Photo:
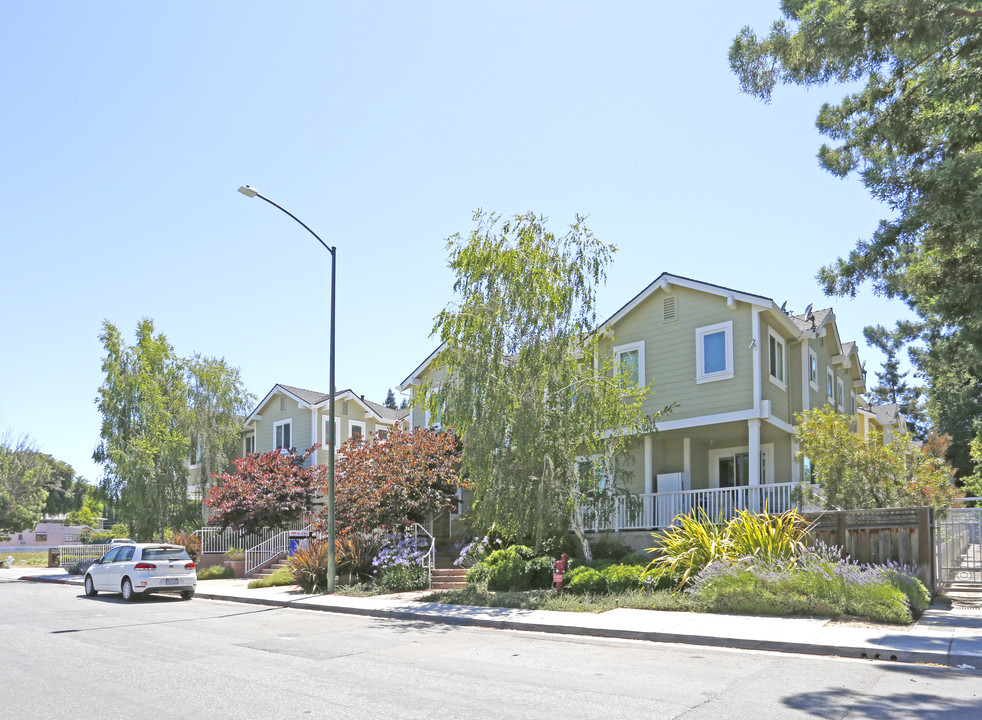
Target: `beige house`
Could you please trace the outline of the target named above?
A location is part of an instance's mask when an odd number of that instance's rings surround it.
[[[243,423],[242,456],[256,452],[267,452],[274,449],[295,447],[301,452],[317,443],[321,445],[313,460],[314,464],[327,464],[329,447],[338,447],[351,437],[383,437],[408,415],[408,410],[391,409],[368,400],[349,389],[335,391],[335,409],[336,421],[334,443],[330,438],[329,426],[330,410],[328,393],[307,390],[277,383]]]
[[[321,445],[309,461],[316,465],[327,465],[331,447],[338,447],[351,437],[382,437],[398,425],[407,423],[408,410],[391,409],[369,400],[349,389],[340,390],[335,392],[335,439],[332,444],[329,430],[330,412],[329,393],[307,390],[287,385],[276,384],[244,420],[237,457],[279,449],[295,448],[302,453],[315,444]],[[194,497],[200,490],[199,466],[192,464],[189,479],[189,493]]]
[[[794,506],[794,486],[811,479],[808,458],[797,459],[798,448],[793,438],[795,413],[829,403],[840,412],[856,416],[866,384],[855,344],[841,340],[831,308],[793,314],[767,297],[664,273],[602,324],[603,350],[620,362],[638,384],[652,388],[643,410],[651,414],[673,403],[674,409],[657,420],[657,432],[631,439],[618,481],[636,500],[620,502],[610,517],[593,517],[592,526],[598,530],[645,530],[668,525],[678,513],[702,506],[712,515],[742,507],[782,510]],[[428,373],[439,348],[403,381],[399,391],[411,393]],[[437,420],[414,408],[411,419],[412,427],[427,426]]]

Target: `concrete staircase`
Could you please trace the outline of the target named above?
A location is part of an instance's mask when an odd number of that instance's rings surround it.
[[[251,579],[256,579],[270,576],[278,570],[289,565],[289,559],[285,554],[281,554],[276,560],[248,574]]]
[[[466,569],[456,567],[453,563],[459,555],[456,545],[461,539],[443,536],[436,538],[435,566],[431,576],[431,590],[445,590],[461,588],[466,586]]]

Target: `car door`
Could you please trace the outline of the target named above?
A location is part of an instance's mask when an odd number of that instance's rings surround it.
[[[107,589],[116,591],[120,590],[123,577],[132,566],[132,559],[134,555],[135,548],[132,546],[121,546],[116,549],[116,556],[109,565],[108,580],[109,587]]]
[[[110,569],[119,552],[119,548],[113,548],[89,568],[89,575],[92,577],[93,585],[97,590],[107,590],[114,589],[110,587]]]

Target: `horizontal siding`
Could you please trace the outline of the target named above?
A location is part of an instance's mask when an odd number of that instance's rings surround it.
[[[671,403],[678,405],[668,417],[673,419],[694,417],[749,409],[752,405],[752,354],[748,347],[751,336],[751,306],[740,302],[734,311],[729,309],[724,298],[674,286],[668,293],[661,291],[655,292],[615,325],[613,339],[603,343],[605,352],[611,355],[614,347],[645,340],[645,380],[652,383],[653,395],[644,403],[643,412],[652,413]],[[733,321],[734,378],[700,384],[696,384],[696,329],[728,321]],[[678,318],[667,323],[663,318],[663,300],[668,295],[675,296]]]

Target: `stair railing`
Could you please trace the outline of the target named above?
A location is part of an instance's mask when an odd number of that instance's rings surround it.
[[[287,554],[289,550],[289,541],[292,530],[287,530],[274,535],[254,546],[246,550],[245,571],[246,575],[272,562],[281,554]],[[309,524],[301,531],[309,534],[313,526]]]
[[[429,538],[429,547],[426,553],[421,557],[422,565],[427,569],[428,577],[428,585],[432,585],[432,576],[435,565],[436,544],[434,536],[421,525],[418,523],[414,523],[407,528],[407,535],[412,535],[418,548],[421,535],[424,539]]]

